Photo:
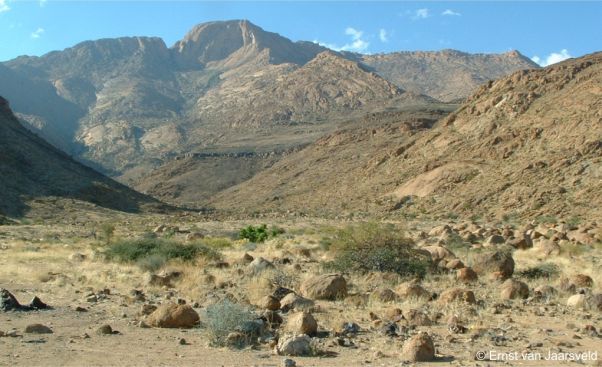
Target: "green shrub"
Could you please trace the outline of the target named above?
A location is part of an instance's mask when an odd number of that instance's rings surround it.
[[[145,263],[152,267],[163,259],[165,262],[174,259],[178,259],[188,261],[201,257],[213,260],[222,258],[220,253],[204,244],[198,243],[185,244],[172,240],[153,238],[142,238],[131,240],[122,240],[114,242],[105,252],[105,256],[109,259],[124,262],[136,262],[144,266]]]
[[[115,228],[114,224],[110,223],[103,223],[100,228],[100,232],[101,238],[106,242],[104,243],[108,244],[112,241],[114,234]]]
[[[551,278],[558,276],[560,272],[559,267],[552,263],[544,263],[539,265],[525,269],[526,270],[518,271],[517,274],[519,277],[523,277],[528,279]]]
[[[237,331],[245,333],[248,337],[246,343],[250,343],[253,335],[252,327],[256,316],[249,308],[225,299],[212,305],[208,306],[205,312],[206,325],[211,343],[216,346],[225,346],[228,334]],[[236,346],[243,347],[245,343]]]
[[[351,226],[339,231],[332,241],[331,250],[335,252],[335,260],[324,264],[327,269],[343,272],[355,271],[362,272],[378,271],[383,272],[392,272],[404,276],[414,276],[423,277],[431,266],[430,256],[426,255],[415,248],[413,241],[405,236],[403,231],[395,226],[389,224],[363,223],[355,226]]]
[[[265,242],[268,238],[277,236],[284,233],[284,229],[274,226],[268,230],[267,225],[263,224],[257,227],[250,225],[240,230],[239,234],[239,238],[243,239],[247,239],[251,242],[256,243],[260,243]]]

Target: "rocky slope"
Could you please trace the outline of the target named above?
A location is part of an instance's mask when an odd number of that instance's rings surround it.
[[[136,212],[158,204],[155,200],[140,194],[84,166],[44,141],[23,127],[12,113],[6,100],[0,96],[0,215],[21,216],[26,213],[29,201],[47,197],[65,198],[88,202],[98,206],[121,211]],[[55,206],[53,215],[58,215],[58,207]]]
[[[419,53],[408,53],[405,58],[384,56],[380,58],[346,53],[325,52],[327,48],[308,42],[294,42],[243,20],[201,23],[170,48],[158,37],[130,37],[83,42],[66,50],[52,52],[41,57],[20,57],[0,65],[0,93],[10,100],[21,120],[31,129],[76,158],[131,185],[145,185],[140,179],[155,168],[169,163],[175,157],[189,153],[218,152],[233,153],[251,151],[263,153],[283,150],[308,143],[331,131],[342,121],[371,112],[400,108],[416,100],[445,97],[453,98],[467,96],[469,89],[486,80],[514,70],[534,67],[533,63],[512,55],[485,56],[446,52],[428,58]],[[460,69],[464,76],[454,81]],[[404,93],[405,85],[413,94]],[[463,89],[454,94],[460,83]],[[431,97],[419,97],[425,92]]]
[[[524,216],[584,216],[600,219],[602,203],[599,193],[602,189],[602,93],[602,52],[537,70],[520,71],[482,87],[459,109],[440,121],[430,130],[406,133],[407,118],[400,116],[397,123],[378,129],[367,128],[361,125],[355,129],[337,132],[296,154],[286,158],[247,182],[217,196],[213,204],[221,208],[273,209],[323,211],[340,214],[348,211],[395,212],[407,215],[418,215],[425,212],[449,216],[477,216],[484,215],[501,217]]]

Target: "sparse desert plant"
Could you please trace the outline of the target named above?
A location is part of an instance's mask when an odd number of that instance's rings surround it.
[[[227,343],[227,338],[230,333],[239,331],[246,335],[247,330],[257,317],[250,308],[244,306],[233,302],[227,299],[225,299],[207,307],[205,314],[206,327],[209,333],[209,337],[212,344],[216,346],[225,346]],[[250,338],[246,340],[238,340],[239,345],[234,346],[242,347],[251,341]]]
[[[115,225],[111,223],[103,223],[100,227],[100,235],[103,240],[104,240],[105,244],[110,244],[113,238],[115,230]]]
[[[356,271],[361,272],[375,271],[396,273],[403,276],[411,276],[424,277],[431,266],[431,258],[415,248],[414,242],[410,238],[406,237],[404,231],[391,224],[381,224],[371,222],[347,227],[339,231],[333,239],[331,250],[335,252],[335,260],[323,264],[326,269],[344,272]]]
[[[555,264],[551,263],[543,263],[517,272],[517,276],[529,279],[550,278],[556,277],[559,275],[560,271],[559,267]]]
[[[231,248],[234,244],[233,243],[229,238],[223,237],[207,237],[203,239],[200,242],[212,248],[217,249]]]
[[[250,225],[240,230],[239,235],[239,239],[247,239],[251,242],[256,243],[260,243],[264,242],[271,237],[276,237],[281,234],[285,233],[284,229],[274,226],[273,226],[268,230],[267,225],[263,224],[258,226],[254,226]]]
[[[152,238],[131,239],[117,241],[111,244],[105,252],[106,259],[124,262],[135,262],[142,265],[146,264],[150,265],[158,263],[157,259],[164,259],[166,261],[173,259],[177,259],[185,261],[191,261],[199,257],[213,260],[221,258],[221,254],[216,250],[201,243],[183,244],[179,242],[172,240]]]

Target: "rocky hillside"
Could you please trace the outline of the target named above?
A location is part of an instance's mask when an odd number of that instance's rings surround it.
[[[420,94],[424,94],[442,101],[456,101],[464,99],[485,82],[503,77],[517,70],[540,68],[537,64],[515,50],[501,54],[470,54],[454,50],[443,50],[436,52],[396,52],[388,54],[366,55],[357,55],[359,61],[376,71],[379,75],[405,90]]]
[[[144,208],[159,204],[155,200],[140,194],[80,164],[24,128],[13,114],[6,100],[0,96],[0,215],[21,216],[26,213],[29,201],[46,197],[68,198],[91,203],[98,206],[121,211],[136,212]],[[59,208],[54,207],[54,216]]]
[[[427,58],[420,53],[408,53],[406,59],[395,55],[378,57],[336,53],[311,42],[294,42],[243,20],[201,23],[170,48],[158,37],[130,37],[83,42],[65,50],[52,52],[41,57],[20,57],[0,65],[0,93],[10,100],[22,122],[34,131],[74,157],[131,185],[144,185],[140,178],[177,157],[190,153],[219,152],[233,153],[250,151],[262,153],[284,150],[312,142],[335,129],[338,123],[367,113],[400,108],[417,100],[466,97],[477,84],[514,70],[535,67],[517,55],[485,56],[446,52]],[[405,92],[405,85],[412,93]]]
[[[379,124],[382,128],[369,128],[360,123],[357,128],[336,132],[298,153],[284,159],[252,179],[217,196],[213,203],[220,208],[245,207],[247,211],[272,209],[322,211],[338,214],[354,211],[399,213],[404,215],[437,214],[444,216],[534,217],[543,215],[568,217],[588,215],[589,219],[601,217],[602,199],[599,193],[602,189],[602,52],[537,70],[521,71],[483,86],[458,110],[436,123],[432,129],[412,129],[407,124],[416,119],[401,115],[393,124]]]

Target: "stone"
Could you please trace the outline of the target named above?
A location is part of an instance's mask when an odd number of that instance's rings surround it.
[[[486,247],[491,247],[505,243],[505,239],[503,236],[499,235],[491,235],[484,241],[483,246]]]
[[[186,235],[186,241],[196,241],[205,238],[204,234],[199,232],[192,232]]]
[[[435,347],[432,339],[427,332],[422,332],[414,336],[404,343],[402,350],[402,359],[413,362],[427,362],[435,360]]]
[[[254,259],[254,257],[247,253],[245,253],[241,259],[241,263],[246,264],[250,264]]]
[[[158,307],[156,305],[148,304],[143,304],[140,309],[140,310],[138,314],[142,316],[147,316],[151,314],[156,311]]]
[[[567,302],[567,306],[573,308],[582,309],[586,307],[586,296],[583,294],[576,294],[568,298]]]
[[[457,280],[464,283],[470,283],[475,282],[478,280],[478,276],[476,272],[471,268],[469,267],[458,269],[456,275]]]
[[[281,367],[295,367],[297,366],[295,361],[291,359],[287,358],[285,359],[283,359],[281,363]]]
[[[501,251],[495,251],[491,252],[487,252],[475,254],[472,269],[480,275],[499,272],[503,279],[509,278],[514,273],[515,262],[510,253]]]
[[[300,291],[304,296],[312,299],[325,300],[335,300],[340,298],[344,298],[347,294],[347,283],[344,277],[339,274],[326,274],[314,276],[306,280],[301,284]]]
[[[414,281],[409,282],[403,283],[397,286],[396,293],[403,299],[417,299],[421,298],[426,299],[431,299],[431,293],[426,290],[423,286],[418,283]]]
[[[401,309],[397,308],[391,308],[386,310],[385,309],[384,316],[385,320],[395,322],[397,322],[403,319],[404,319],[404,317]]]
[[[422,311],[414,309],[410,309],[405,315],[405,319],[408,321],[411,326],[431,326],[432,322],[426,313]]]
[[[268,296],[264,296],[258,303],[257,306],[261,308],[261,309],[274,311],[280,309],[281,305],[280,301],[275,297],[271,295],[266,295]]]
[[[534,295],[535,295],[539,297],[549,297],[553,296],[557,294],[557,290],[553,287],[549,285],[543,285],[536,287],[533,291]]]
[[[262,319],[264,319],[268,326],[273,329],[277,328],[283,323],[283,319],[282,316],[280,316],[278,312],[274,311],[266,310],[262,315]]]
[[[110,325],[106,324],[101,326],[96,330],[96,334],[101,335],[109,335],[116,334],[119,332],[114,331]]]
[[[448,304],[456,302],[465,302],[471,304],[476,303],[475,295],[472,291],[464,289],[458,288],[454,288],[443,291],[439,297],[439,302],[443,304]]]
[[[526,299],[529,295],[529,289],[527,284],[523,282],[513,279],[507,279],[501,286],[501,290],[500,297],[507,300],[514,299]]]
[[[153,313],[148,316],[147,323],[153,327],[166,328],[190,328],[195,326],[199,322],[200,318],[197,312],[189,305],[180,305],[173,303],[166,303],[159,306]]]
[[[291,310],[309,310],[313,308],[315,304],[315,301],[300,296],[294,293],[289,293],[280,300],[280,307],[282,311],[287,312]]]
[[[24,329],[24,333],[39,334],[51,334],[54,332],[49,327],[42,324],[36,324],[38,323],[34,324],[30,324]]]
[[[298,312],[290,316],[287,321],[286,328],[289,331],[294,334],[304,334],[312,336],[316,334],[318,329],[318,325],[316,320],[310,313],[302,311],[303,312]]]
[[[275,266],[271,262],[267,260],[262,257],[257,257],[249,263],[248,268],[253,274],[255,274],[259,273],[268,269],[273,269]]]
[[[81,262],[85,260],[86,260],[86,255],[79,253],[74,253],[69,256],[69,260],[75,262]]]
[[[449,270],[455,270],[465,268],[465,266],[463,262],[461,260],[457,259],[452,259],[446,263],[445,268]]]
[[[288,336],[284,336],[280,338],[276,348],[278,354],[288,356],[306,356],[311,354],[311,340],[309,336],[303,334],[303,335]]]
[[[577,287],[581,287],[590,288],[593,286],[593,280],[590,276],[583,274],[577,274],[569,278],[571,283],[573,284]]]
[[[427,251],[430,255],[433,261],[434,262],[438,263],[440,261],[444,259],[454,259],[456,258],[454,254],[449,250],[442,246],[433,245],[435,246],[426,246],[421,248],[421,250]]]
[[[399,297],[394,291],[388,288],[379,288],[377,289],[371,293],[371,298],[372,298],[381,302],[388,303],[398,301]]]
[[[11,293],[7,290],[3,288],[0,288],[0,311],[7,311],[18,310],[22,309],[23,306],[19,303],[12,293]]]

